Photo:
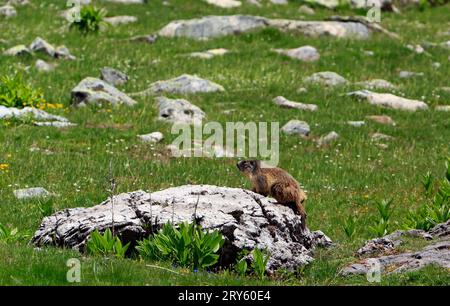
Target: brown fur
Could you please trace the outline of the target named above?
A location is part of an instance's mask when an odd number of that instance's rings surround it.
[[[298,183],[291,175],[281,168],[262,168],[260,161],[254,160],[244,160],[237,164],[238,169],[248,178],[252,184],[252,191],[265,196],[270,196],[277,200],[278,203],[286,205],[294,205],[296,213],[300,215],[302,219],[302,227],[305,228],[306,222],[306,213],[303,205],[307,198],[304,192],[300,187]]]

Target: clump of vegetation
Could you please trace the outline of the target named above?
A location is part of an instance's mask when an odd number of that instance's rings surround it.
[[[427,202],[422,205],[415,211],[410,211],[406,221],[404,227],[408,229],[416,229],[429,230],[437,224],[445,222],[450,219],[450,156],[448,159],[447,157],[445,178],[437,183],[437,191],[433,193],[433,188],[435,184],[434,179],[430,173],[427,173],[424,177],[422,183],[424,187],[427,198]]]
[[[98,230],[91,233],[90,238],[86,245],[86,249],[89,254],[96,256],[114,256],[118,258],[124,258],[127,251],[129,247],[130,243],[123,245],[121,241],[118,237],[113,235],[110,229],[107,229],[102,236]]]
[[[91,33],[99,33],[100,29],[106,26],[104,19],[107,13],[105,9],[101,8],[99,9],[91,5],[81,6],[79,18],[77,18],[71,23],[70,28],[75,28],[85,35]]]
[[[46,103],[42,91],[34,89],[28,84],[24,81],[21,75],[17,75],[13,77],[8,76],[4,76],[0,77],[0,105],[8,107],[14,107],[18,108],[31,107],[41,108],[45,107]]]
[[[7,227],[0,223],[0,242],[2,242],[2,241],[7,243],[20,241],[25,239],[29,236],[28,235],[20,233],[17,228],[15,228],[11,229]]]
[[[268,261],[270,257],[270,255],[267,250],[261,250],[257,248],[255,248],[252,253],[253,260],[251,265],[252,269],[257,276],[261,279],[264,279],[266,271]]]
[[[371,226],[369,226],[369,231],[376,237],[381,237],[387,235],[389,232],[389,220],[391,216],[392,212],[391,206],[392,204],[392,200],[383,200],[379,202],[377,202],[377,209],[379,214],[379,218],[375,221],[375,225]]]
[[[211,232],[204,230],[199,226],[194,223],[181,223],[178,228],[167,222],[155,235],[138,242],[137,250],[142,258],[154,260],[170,261],[182,267],[193,267],[194,270],[207,268],[216,264],[219,258],[218,251],[223,246],[224,240],[220,232],[216,230]]]
[[[43,217],[45,217],[49,216],[54,213],[53,201],[51,199],[47,199],[45,200],[39,200],[38,204],[37,205],[39,211]]]
[[[349,216],[343,225],[343,229],[346,235],[349,239],[353,239],[356,232],[356,224],[354,216]]]

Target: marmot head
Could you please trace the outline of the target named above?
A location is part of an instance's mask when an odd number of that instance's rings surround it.
[[[249,174],[254,173],[260,168],[260,161],[258,160],[245,160],[241,161],[236,165],[239,170],[245,174]]]

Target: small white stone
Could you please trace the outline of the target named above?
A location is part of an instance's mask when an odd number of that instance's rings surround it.
[[[138,139],[139,138],[142,140],[140,141],[146,142],[157,143],[163,140],[164,138],[163,134],[160,132],[153,132],[151,133],[142,135],[138,135]]]

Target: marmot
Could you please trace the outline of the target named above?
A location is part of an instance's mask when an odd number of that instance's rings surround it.
[[[265,196],[270,196],[277,200],[278,203],[287,205],[294,206],[294,211],[301,216],[302,224],[302,228],[305,229],[306,223],[306,213],[303,205],[307,197],[304,192],[300,187],[298,183],[291,175],[281,168],[262,168],[260,160],[244,160],[237,163],[237,167],[245,176],[249,178],[252,184],[252,191]]]

